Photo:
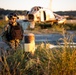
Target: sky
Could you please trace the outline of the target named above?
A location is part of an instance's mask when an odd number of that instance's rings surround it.
[[[50,4],[50,0],[0,0],[0,8],[3,8],[7,10],[7,9],[12,10],[31,10],[32,7],[37,6],[41,6],[47,8],[50,6],[51,8],[51,10],[56,11],[67,11],[72,10],[70,11],[76,10],[76,0],[52,0],[51,6]]]

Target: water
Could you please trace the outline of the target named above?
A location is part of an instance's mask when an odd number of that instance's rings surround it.
[[[69,39],[70,39],[74,40],[72,41],[76,43],[76,32],[74,31],[67,31],[68,34],[65,34],[65,36],[58,33],[50,34],[35,34],[35,42],[38,43],[43,43],[41,42],[54,44],[56,45],[58,42],[62,43],[63,41],[59,39],[66,37]],[[30,24],[29,22],[21,21],[20,24],[21,22],[24,32]]]
[[[57,42],[62,43],[63,43],[63,41],[59,39],[63,39],[65,37],[69,38],[67,39],[72,39],[73,42],[76,43],[76,32],[74,31],[67,31],[68,35],[66,33],[64,36],[58,33],[46,34],[35,34],[35,41],[36,45],[38,43],[43,43],[41,42],[46,43],[48,43],[56,45],[59,43]],[[22,24],[23,30],[26,30],[30,23],[29,22],[25,22],[21,21],[20,23]],[[2,42],[2,38],[0,36],[0,42]],[[0,45],[1,45],[1,44],[0,43]]]
[[[45,43],[50,43],[56,45],[59,43],[63,43],[63,39],[65,38],[69,40],[67,41],[74,41],[72,42],[76,43],[76,36],[74,32],[70,31],[68,36],[66,33],[66,35],[58,34],[60,33],[49,34],[37,35],[35,35],[35,40],[36,38],[35,42],[38,43],[44,42]]]
[[[38,43],[42,43],[42,42],[46,43],[57,44],[57,42],[62,42],[62,40],[59,40],[65,37],[64,36],[58,33],[53,33],[55,34],[35,34],[35,42]],[[70,34],[67,36],[65,36],[69,39],[71,39],[70,37],[71,37],[74,32],[70,31]],[[74,35],[72,39],[72,40],[76,43],[76,35]],[[0,36],[0,41],[2,41],[1,37]]]
[[[60,34],[45,34],[39,35],[40,34],[36,35],[35,36],[35,42],[38,43],[44,42],[45,43],[57,44],[57,41],[61,38],[62,38],[64,37]]]

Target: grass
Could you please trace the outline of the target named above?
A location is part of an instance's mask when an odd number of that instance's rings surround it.
[[[76,30],[76,24],[75,23],[73,24],[66,24],[62,25],[64,24],[59,25],[57,24],[51,25],[50,22],[45,22],[47,23],[37,23],[35,24],[35,28],[33,30],[29,28],[27,29],[30,30],[33,32],[41,32],[46,33],[42,31],[44,31],[44,29],[48,31],[45,31],[49,33],[51,32],[55,32],[53,33],[58,32],[63,32],[63,29],[68,30]],[[1,20],[0,21],[0,34],[3,28],[7,23],[7,21]]]
[[[23,50],[17,50],[11,54],[12,53],[5,55],[5,54],[3,50],[1,48],[2,54],[2,56],[0,62],[1,65],[0,66],[1,66],[0,75],[76,75],[76,48],[72,48],[64,46],[63,48],[54,49],[50,49],[47,45],[48,44],[40,44],[42,45],[38,45],[37,50],[36,48],[35,52],[33,56],[32,54],[28,52],[24,52]]]
[[[0,48],[0,75],[76,75],[76,48],[74,47],[71,48],[71,45],[67,46],[69,45],[66,43],[71,41],[72,43],[72,39],[70,36],[70,39],[68,39],[65,37],[62,39],[65,44],[64,43],[64,47],[56,48],[49,49],[51,48],[49,48],[49,44],[45,44],[43,43],[38,45],[35,51],[34,55],[32,55],[32,54],[28,52],[24,52],[24,50],[23,49],[19,49],[15,51],[9,50],[7,51],[9,52],[5,52],[4,49]],[[61,31],[60,26],[63,30],[62,29],[64,35],[64,32],[65,34],[64,29],[66,28],[65,26],[65,28],[60,25],[57,29],[56,27],[58,26],[56,25],[55,24],[54,28],[60,31],[60,29]]]
[[[64,25],[64,27],[68,30],[76,30],[76,24],[68,24]]]
[[[70,43],[68,46],[67,42],[73,42],[72,39],[71,35],[69,40],[68,38],[67,40],[67,37],[65,37],[62,39],[65,44],[64,43],[64,47],[56,48],[49,49],[51,48],[49,48],[50,44],[49,43],[45,43],[44,45],[44,43],[37,45],[37,47],[33,56],[30,52],[26,52],[22,49],[19,49],[15,51],[9,50],[7,50],[9,51],[5,53],[3,49],[1,49],[1,57],[0,61],[1,65],[0,66],[1,66],[0,75],[76,75],[76,48],[74,47],[71,48],[71,47],[73,44],[70,45]]]
[[[42,34],[53,33],[62,33],[64,30],[69,31],[67,30],[76,31],[76,24],[63,24],[65,25],[61,24],[60,25],[56,24],[52,25],[49,23],[36,23],[35,27],[32,31],[30,28],[27,29],[31,31],[29,32],[36,33],[40,33],[41,31]]]

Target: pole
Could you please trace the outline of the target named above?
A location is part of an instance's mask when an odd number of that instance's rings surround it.
[[[24,35],[24,47],[23,47],[25,52],[29,52],[33,54],[34,54],[35,50],[35,37],[33,33],[29,33],[29,34]]]

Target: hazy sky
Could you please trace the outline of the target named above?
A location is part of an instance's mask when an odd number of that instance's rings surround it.
[[[34,6],[40,6],[48,8],[49,4],[49,1],[51,0],[0,0],[0,8],[8,9],[15,10],[29,10]],[[52,5],[52,10],[55,11],[65,11],[72,10],[76,10],[76,0],[52,0],[52,4],[51,7]]]

